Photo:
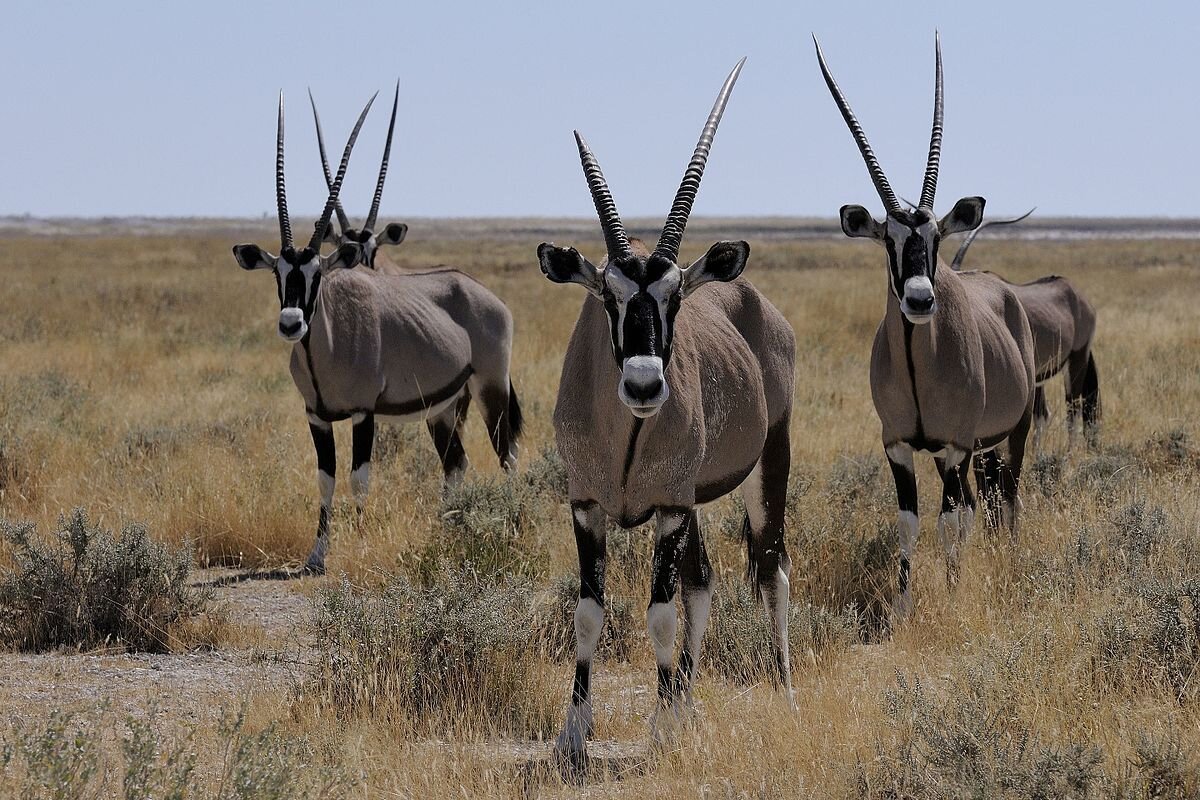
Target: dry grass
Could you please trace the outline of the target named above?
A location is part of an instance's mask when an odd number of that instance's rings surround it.
[[[620,751],[609,764],[624,777],[586,789],[602,796],[1194,797],[1200,788],[1198,589],[1200,520],[1197,375],[1200,371],[1200,244],[1192,242],[979,242],[972,258],[1018,280],[1054,272],[1075,278],[1101,311],[1097,352],[1106,412],[1100,451],[1069,450],[1058,424],[1029,470],[1021,535],[1016,542],[976,532],[957,592],[947,593],[932,528],[939,486],[928,463],[920,466],[924,530],[915,567],[915,619],[880,640],[892,589],[894,501],[867,386],[868,352],[887,292],[881,257],[872,247],[848,241],[757,241],[748,274],[793,323],[799,344],[789,528],[795,602],[808,646],[795,648],[795,712],[747,669],[701,665],[698,721],[668,754],[645,753],[653,667],[641,617],[647,596],[648,534],[643,530],[610,534],[610,580],[615,624],[596,674],[597,736]],[[9,239],[4,246],[7,310],[0,318],[0,517],[52,527],[60,512],[83,505],[110,530],[136,520],[170,543],[194,542],[200,561],[258,567],[298,561],[308,550],[316,523],[314,461],[300,401],[287,373],[287,349],[274,333],[275,291],[267,276],[237,270],[226,238],[194,234],[177,238]],[[279,731],[349,778],[351,796],[554,796],[577,791],[528,764],[546,756],[544,709],[565,706],[570,666],[563,652],[563,577],[577,569],[559,469],[545,451],[563,349],[582,297],[541,278],[531,257],[536,240],[424,240],[416,230],[396,256],[402,267],[445,261],[469,268],[510,304],[517,321],[514,377],[528,420],[520,477],[503,480],[474,413],[467,426],[473,485],[443,506],[432,448],[423,430],[382,428],[369,509],[360,525],[348,503],[343,466],[329,568],[369,593],[399,577],[417,586],[446,586],[445,570],[489,559],[476,573],[513,572],[531,589],[529,705],[507,703],[509,740],[484,742],[496,729],[483,724],[431,728],[408,714],[346,714],[323,703],[300,702],[289,685],[254,696],[259,730],[278,719]],[[703,510],[706,535],[734,630],[752,624],[738,603],[744,564],[733,501]],[[220,734],[211,724],[194,733],[201,762],[219,752]],[[839,638],[847,618],[855,619],[863,645]],[[349,435],[338,426],[339,456],[349,464]],[[698,255],[709,241],[695,236],[685,257]],[[1060,423],[1063,404],[1056,384],[1050,392]]]

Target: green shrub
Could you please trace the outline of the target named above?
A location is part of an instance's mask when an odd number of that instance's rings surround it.
[[[441,530],[435,530],[418,554],[416,568],[419,579],[428,584],[446,562],[459,569],[469,568],[485,576],[500,577],[509,574],[531,577],[544,567],[546,559],[543,553],[528,540],[528,519],[532,502],[526,487],[516,479],[501,477],[467,481],[448,490],[443,500]]]
[[[0,573],[0,643],[19,650],[40,651],[61,647],[86,649],[112,645],[140,651],[163,652],[172,646],[174,627],[202,612],[211,596],[188,585],[193,558],[189,547],[176,548],[154,541],[142,525],[127,525],[119,536],[91,524],[83,510],[78,509],[59,520],[59,530],[47,540],[37,536],[34,524],[0,523],[0,530],[12,548],[12,565]]]
[[[244,711],[223,715],[216,730],[215,774],[202,774],[197,770],[196,729],[187,725],[178,736],[167,738],[155,730],[153,709],[149,719],[130,716],[121,721],[104,709],[87,715],[53,711],[44,723],[18,722],[0,735],[0,797],[27,800],[76,800],[80,798],[122,797],[126,800],[183,800],[193,798],[220,800],[316,800],[345,796],[351,785],[341,770],[320,763],[307,739],[282,733],[275,723],[258,732],[248,729]]]
[[[318,661],[315,678],[302,690],[342,712],[376,714],[398,711],[416,725],[439,730],[454,727],[545,734],[557,716],[561,697],[547,698],[536,686],[537,655],[530,636],[535,620],[532,592],[524,583],[483,579],[473,571],[443,567],[426,586],[416,586],[398,577],[379,590],[358,590],[346,582],[320,590],[315,603],[314,636]]]

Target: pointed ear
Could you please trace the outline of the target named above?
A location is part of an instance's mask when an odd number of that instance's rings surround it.
[[[328,272],[335,269],[352,268],[362,260],[362,246],[356,243],[347,243],[339,246],[332,254],[321,258],[320,267],[321,272]]]
[[[843,205],[840,210],[840,217],[842,229],[845,235],[852,238],[871,238],[877,240],[882,240],[884,225],[874,220],[869,211],[860,205]]]
[[[698,287],[712,281],[730,282],[741,274],[745,267],[749,257],[750,247],[746,241],[720,241],[711,246],[707,253],[683,271],[682,284],[682,293],[685,298]]]
[[[576,283],[584,286],[589,292],[598,297],[602,295],[602,279],[600,271],[588,261],[574,248],[561,248],[549,243],[542,243],[538,248],[538,257],[542,271],[548,279],[556,283]]]
[[[949,213],[938,223],[940,234],[944,237],[954,234],[973,230],[982,223],[985,203],[984,197],[974,196],[960,199]]]
[[[322,242],[324,244],[337,245],[339,234],[337,233],[333,220],[326,226]]]
[[[233,247],[233,252],[238,263],[244,270],[267,269],[274,269],[277,257],[252,244],[241,244]]]
[[[383,231],[376,235],[376,244],[379,246],[388,245],[395,246],[401,244],[406,237],[408,229],[407,224],[401,223],[390,223],[385,227]]]

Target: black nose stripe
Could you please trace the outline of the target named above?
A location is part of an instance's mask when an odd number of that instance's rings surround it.
[[[624,338],[623,354],[625,358],[636,356],[661,356],[661,345],[662,339],[661,324],[655,300],[647,293],[640,292],[631,298],[626,305],[623,334]]]

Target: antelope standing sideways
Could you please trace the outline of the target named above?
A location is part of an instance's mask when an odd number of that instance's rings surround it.
[[[897,613],[901,618],[912,611],[911,567],[919,526],[914,450],[932,453],[943,479],[943,495],[937,530],[945,552],[948,583],[956,583],[961,548],[973,523],[975,503],[966,478],[974,453],[988,452],[1007,439],[1010,461],[998,467],[1004,520],[1015,531],[1019,480],[1031,417],[1034,380],[1032,337],[1026,315],[1015,293],[1002,280],[987,274],[939,269],[939,245],[943,237],[975,228],[981,222],[985,200],[979,196],[960,199],[948,215],[938,221],[933,213],[941,146],[943,113],[941,41],[936,40],[936,70],[933,127],[922,192],[916,210],[905,212],[894,194],[859,123],[827,67],[819,44],[813,37],[819,64],[827,85],[852,134],[887,212],[884,222],[877,222],[862,205],[845,205],[840,210],[841,225],[846,236],[870,238],[884,246],[891,294],[873,344],[870,377],[873,401],[882,424],[883,445],[895,480],[899,511],[900,556]]]
[[[607,519],[629,528],[656,518],[648,625],[657,663],[659,700],[651,727],[656,739],[665,732],[661,712],[677,715],[685,709],[710,609],[713,578],[694,507],[721,497],[741,485],[745,501],[749,569],[772,620],[778,679],[790,691],[787,644],[788,558],[784,544],[784,506],[790,459],[788,428],[794,381],[794,335],[786,319],[741,274],[750,253],[747,242],[721,241],[684,270],[677,263],[678,251],[717,127],[744,60],[728,76],[709,116],[653,253],[628,237],[598,163],[582,136],[575,132],[580,157],[604,235],[608,260],[598,268],[573,249],[544,243],[537,249],[542,271],[552,282],[582,284],[588,292],[566,352],[554,417],[557,445],[565,465],[580,566],[580,595],[575,614],[577,662],[567,719],[555,747],[560,756],[577,761],[586,756],[586,740],[592,731],[591,664],[604,622],[605,548]],[[684,640],[676,672],[672,668],[677,628],[675,597],[680,582],[685,613]]]
[[[522,422],[520,408],[508,377],[513,321],[506,306],[476,282],[459,272],[393,275],[353,267],[362,260],[362,244],[345,241],[329,256],[321,257],[318,250],[335,205],[350,151],[367,112],[366,108],[356,124],[322,216],[307,247],[297,252],[293,245],[285,193],[283,101],[281,93],[277,136],[276,187],[282,249],[277,257],[252,244],[234,246],[235,258],[244,269],[271,269],[275,273],[280,301],[279,334],[293,344],[289,370],[305,404],[317,458],[320,507],[316,540],[306,562],[306,571],[323,573],[329,542],[329,520],[335,482],[336,460],[332,422],[349,419],[354,423],[351,486],[360,513],[366,501],[376,413],[404,421],[425,420],[442,461],[446,483],[459,481],[468,461],[459,436],[472,393],[479,396],[493,446],[506,470],[515,465]]]
[[[1022,303],[1030,323],[1035,349],[1036,383],[1034,402],[1034,447],[1038,450],[1049,416],[1044,384],[1060,372],[1065,372],[1066,420],[1069,436],[1074,439],[1077,417],[1081,417],[1083,431],[1088,442],[1093,444],[1097,441],[1101,410],[1098,376],[1092,346],[1096,328],[1096,311],[1089,301],[1067,278],[1051,275],[1023,284],[1009,284]],[[952,269],[959,270],[967,251],[978,234],[987,227],[1017,223],[1032,214],[1033,209],[1020,217],[986,221],[967,236],[960,246],[951,264]],[[983,475],[977,467],[977,478],[983,481]]]
[[[403,223],[389,223],[377,234],[375,228],[388,168],[399,98],[399,82],[397,82],[385,146],[371,206],[363,226],[357,229],[353,227],[339,199],[334,206],[340,230],[335,231],[332,226],[327,226],[325,239],[336,247],[345,243],[358,243],[362,249],[362,261],[372,269],[376,269],[376,256],[380,247],[386,245],[395,246],[402,243],[408,233],[408,226]],[[331,187],[333,179],[326,154],[323,133],[316,105],[310,89],[309,97],[312,108],[322,166],[327,186]]]

